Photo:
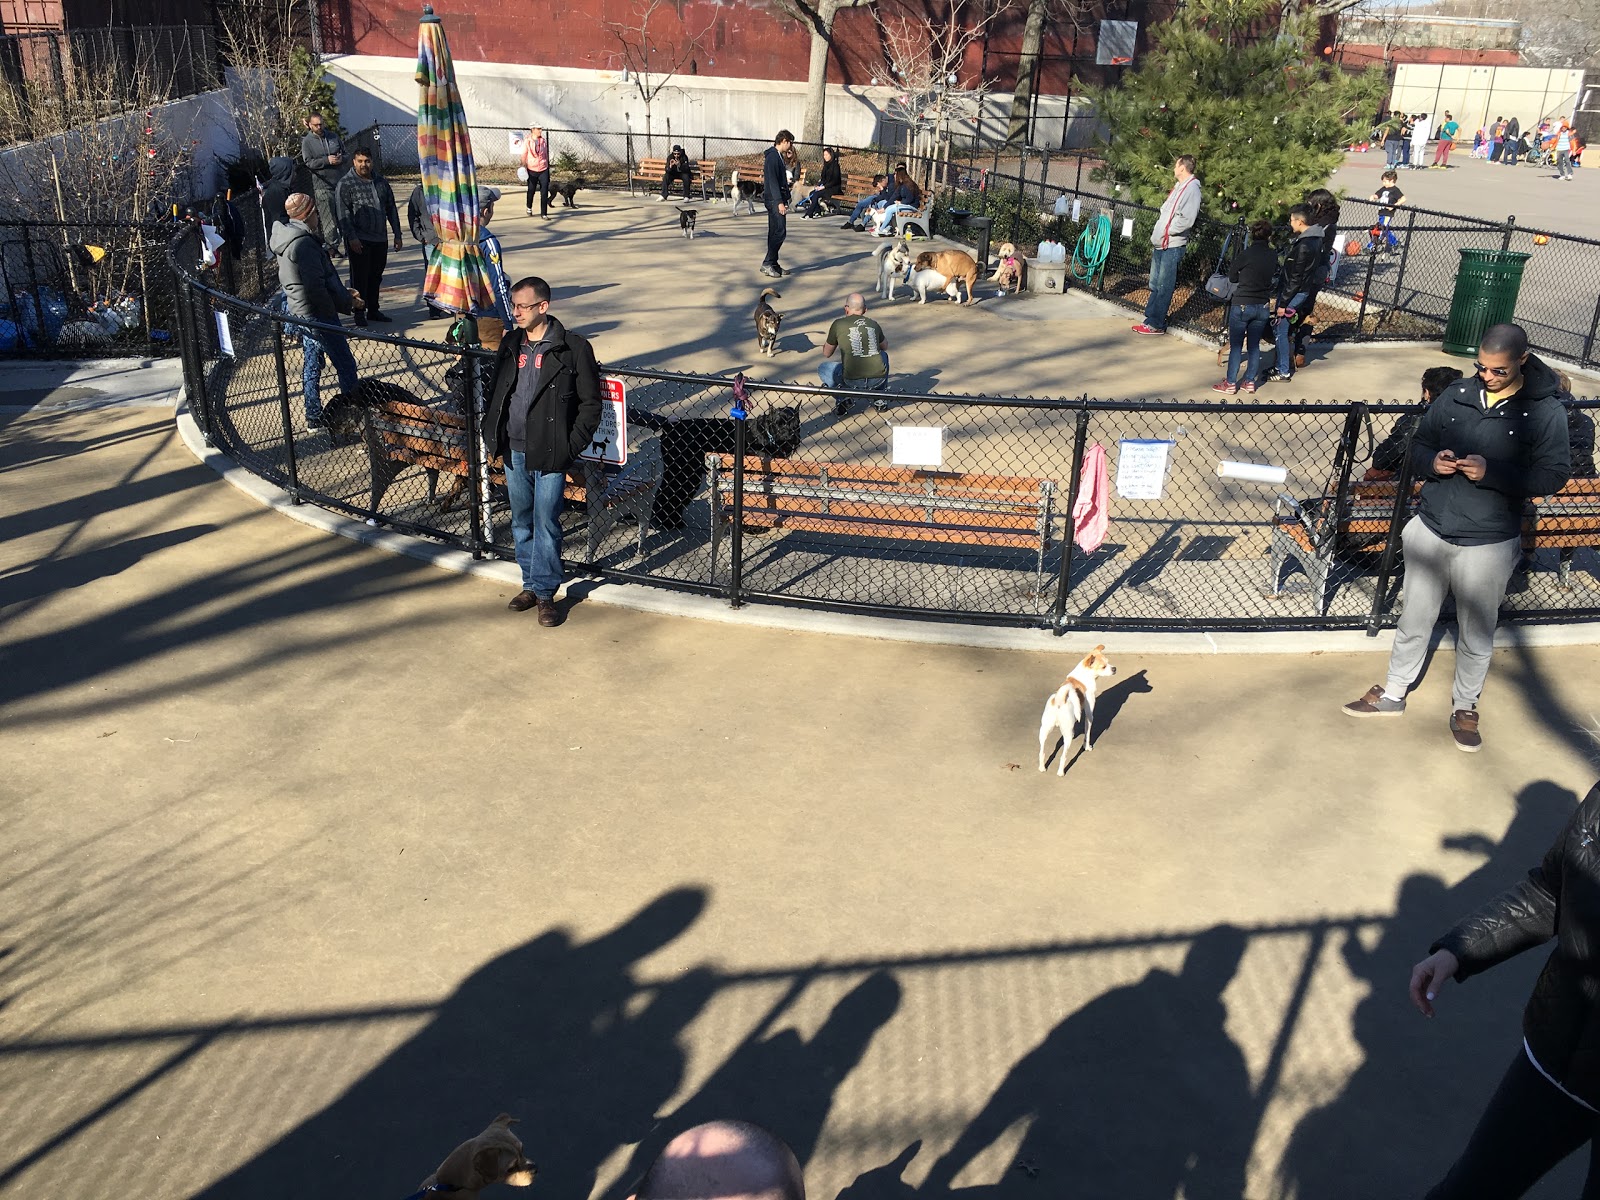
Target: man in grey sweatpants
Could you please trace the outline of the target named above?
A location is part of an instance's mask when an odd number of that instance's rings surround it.
[[[1458,632],[1450,727],[1455,746],[1470,753],[1482,748],[1476,706],[1487,674],[1500,604],[1519,556],[1522,513],[1526,498],[1557,492],[1570,477],[1569,440],[1555,372],[1530,352],[1525,331],[1514,323],[1490,326],[1480,343],[1475,375],[1451,384],[1423,414],[1411,444],[1412,474],[1423,481],[1418,512],[1401,531],[1405,567],[1403,608],[1394,639],[1386,681],[1342,708],[1352,717],[1400,717],[1405,711],[1405,695],[1420,673],[1446,591],[1455,595]]]

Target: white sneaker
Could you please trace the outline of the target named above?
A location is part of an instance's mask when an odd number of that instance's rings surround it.
[[[663,202],[668,198],[664,196],[658,195],[654,198],[658,202]]]

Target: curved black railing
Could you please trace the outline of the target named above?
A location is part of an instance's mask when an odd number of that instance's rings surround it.
[[[1373,449],[1406,404],[1129,401],[826,390],[789,384],[748,384],[745,421],[732,420],[733,379],[631,367],[607,368],[626,398],[625,461],[590,465],[570,485],[567,548],[574,570],[728,598],[1045,628],[1244,629],[1379,629],[1394,622],[1403,570],[1397,533],[1408,513],[1406,481],[1360,488]],[[477,437],[489,352],[349,329],[365,400],[392,414],[366,413],[345,436],[306,424],[297,333],[307,324],[269,308],[269,266],[236,273],[238,296],[195,269],[191,230],[174,240],[168,256],[179,298],[179,334],[190,408],[208,441],[294,498],[489,556],[513,557],[504,496]],[[1600,617],[1593,547],[1536,547],[1505,608],[1522,620],[1555,621]],[[1242,459],[1282,469],[1278,483],[1219,473],[1220,462]],[[1096,498],[1085,468],[1106,519],[1074,519],[1074,500]],[[865,415],[837,420],[836,397]]]

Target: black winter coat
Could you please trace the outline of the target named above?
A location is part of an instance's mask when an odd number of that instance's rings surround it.
[[[600,424],[602,410],[599,369],[589,340],[564,328],[554,317],[548,317],[554,342],[540,365],[534,400],[529,409],[524,450],[528,469],[546,474],[566,470],[587,445]],[[519,369],[534,370],[532,356],[522,356],[527,336],[519,329],[504,338],[499,349],[484,427],[492,455],[509,455],[510,449],[506,428],[509,408]]]
[[[1475,375],[1452,383],[1425,411],[1411,446],[1413,476],[1423,480],[1418,516],[1434,534],[1460,545],[1485,544],[1519,537],[1524,503],[1530,497],[1553,494],[1566,483],[1572,471],[1565,409],[1557,398],[1559,382],[1552,369],[1531,353],[1523,366],[1524,382],[1518,393],[1491,408],[1484,408],[1485,388]],[[1487,460],[1483,480],[1474,483],[1459,472],[1440,477],[1433,474],[1433,460],[1441,449],[1450,449],[1458,459],[1475,453]]]
[[[1582,801],[1540,865],[1529,872],[1527,878],[1479,908],[1433,945],[1434,950],[1447,949],[1461,962],[1455,978],[1462,981],[1554,937],[1556,945],[1536,983],[1524,1011],[1523,1032],[1534,1058],[1561,1086],[1590,1105],[1600,1108],[1600,788],[1597,784]]]
[[[1277,305],[1284,308],[1297,295],[1312,295],[1320,284],[1323,269],[1322,260],[1323,229],[1318,226],[1311,226],[1295,237],[1284,256]]]

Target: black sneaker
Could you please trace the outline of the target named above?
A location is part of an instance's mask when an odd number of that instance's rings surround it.
[[[836,417],[842,417],[847,415],[851,410],[852,405],[850,400],[846,399],[841,399],[836,401],[834,408],[834,413]]]
[[[857,228],[854,222],[850,221],[846,221],[839,227],[844,230],[853,230]]]
[[[309,416],[305,419],[308,430],[318,430],[326,428],[326,418],[321,414],[314,416]]]
[[[376,312],[368,312],[368,320],[383,323],[393,323],[393,318],[386,313]]]

